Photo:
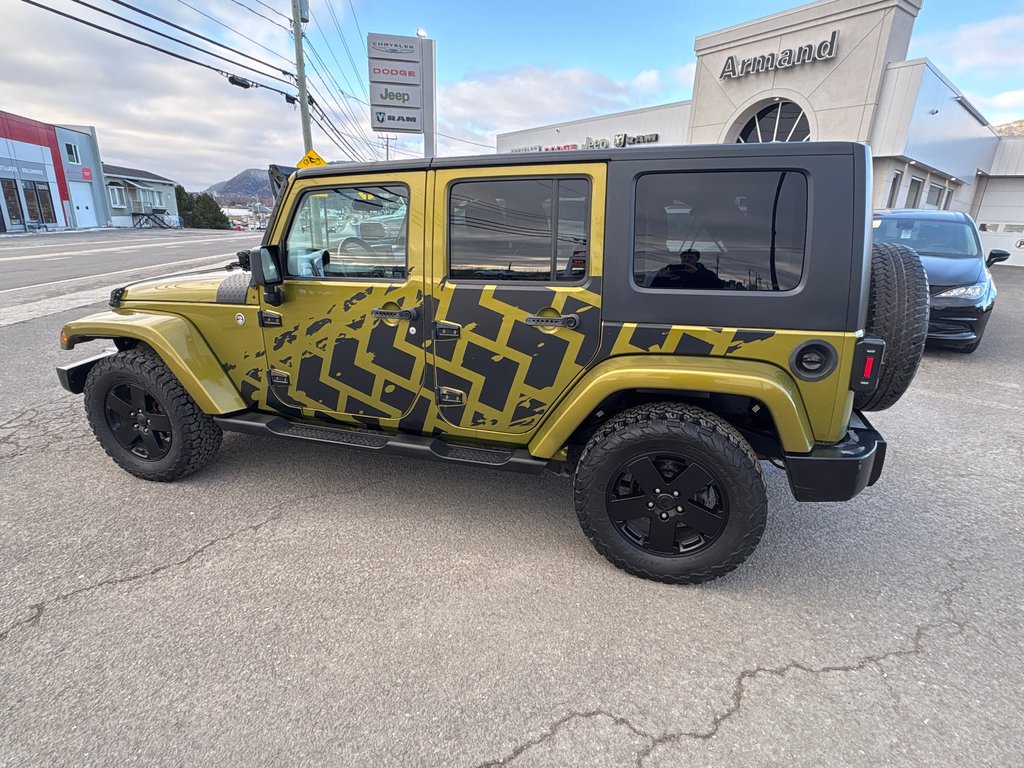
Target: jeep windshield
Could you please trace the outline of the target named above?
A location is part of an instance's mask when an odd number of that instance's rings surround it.
[[[972,227],[967,222],[950,220],[944,221],[930,218],[890,217],[881,216],[874,219],[874,243],[892,243],[910,247],[920,254],[943,257],[964,258],[978,257],[980,253],[980,245]]]

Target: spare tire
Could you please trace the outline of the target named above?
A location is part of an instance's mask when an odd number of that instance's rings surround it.
[[[881,337],[886,344],[877,388],[872,392],[856,392],[853,406],[859,410],[877,411],[885,409],[896,403],[907,390],[917,371],[924,349],[927,333],[929,313],[929,290],[927,276],[917,253],[908,247],[896,244],[879,243],[872,245],[872,258],[866,335]]]

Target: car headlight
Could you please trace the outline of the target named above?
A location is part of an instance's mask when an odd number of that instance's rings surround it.
[[[987,283],[978,283],[970,286],[963,286],[950,289],[942,292],[935,295],[935,298],[953,298],[976,299],[985,294],[987,287]]]

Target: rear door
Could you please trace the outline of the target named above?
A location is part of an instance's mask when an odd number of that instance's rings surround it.
[[[323,416],[375,426],[397,426],[399,419],[410,412],[420,392],[425,360],[423,303],[424,275],[423,217],[427,175],[423,171],[302,180],[295,185],[282,209],[293,212],[277,236],[285,273],[282,302],[276,307],[263,302],[261,312],[267,368],[266,406],[293,416]]]
[[[498,176],[493,168],[444,169],[435,171],[431,292],[435,399],[443,421],[470,434],[498,437],[533,432],[556,400],[595,357],[600,343],[605,164],[594,163],[504,167]]]

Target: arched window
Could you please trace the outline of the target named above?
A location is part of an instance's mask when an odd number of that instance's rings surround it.
[[[768,105],[759,110],[742,128],[736,140],[737,143],[788,142],[807,141],[811,138],[808,119],[802,108],[798,104],[787,101],[779,101]]]

